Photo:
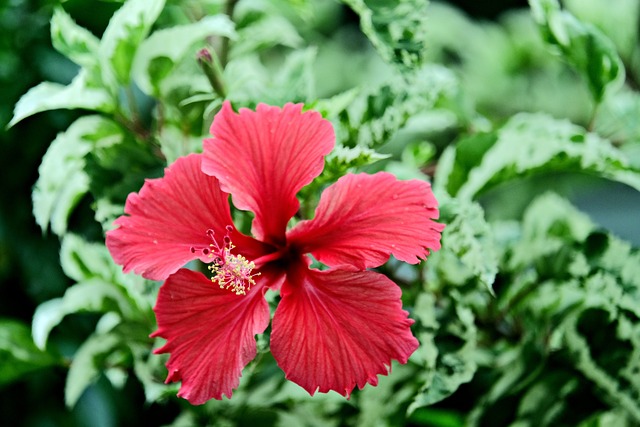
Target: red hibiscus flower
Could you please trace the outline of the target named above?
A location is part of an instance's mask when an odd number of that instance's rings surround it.
[[[204,141],[204,154],[193,154],[179,159],[167,169],[163,178],[146,181],[139,193],[128,196],[124,215],[115,221],[118,228],[107,233],[107,245],[116,263],[149,279],[164,280],[155,308],[159,328],[153,335],[168,340],[158,353],[170,353],[167,382],[182,381],[179,395],[196,404],[230,395],[238,385],[242,370],[256,355],[255,335],[264,332],[271,317],[265,291],[279,291],[281,297],[273,318],[270,350],[287,378],[311,393],[334,390],[348,398],[355,386],[377,385],[377,374],[387,374],[392,358],[404,364],[419,345],[409,329],[412,321],[401,307],[401,289],[386,276],[366,269],[380,266],[393,254],[397,259],[415,264],[440,247],[440,233],[444,226],[432,220],[438,217],[437,203],[428,184],[417,180],[399,181],[389,173],[347,174],[323,192],[313,219],[301,221],[287,231],[287,225],[300,206],[295,194],[322,172],[325,155],[334,147],[335,137],[331,124],[314,111],[302,112],[302,105],[287,104],[283,108],[259,105],[256,112],[243,108],[236,115],[227,101],[210,126],[213,137]],[[230,216],[229,193],[236,208],[254,213],[251,238],[237,231]],[[180,267],[196,258],[209,264],[210,275]],[[309,254],[331,268],[323,271],[310,268]]]

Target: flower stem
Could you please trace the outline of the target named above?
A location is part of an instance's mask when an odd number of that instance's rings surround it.
[[[223,37],[221,41],[220,52],[220,63],[222,67],[225,67],[228,61],[228,57],[230,40],[228,37]],[[232,19],[233,12],[238,0],[228,0],[226,3],[224,13]]]
[[[215,92],[222,98],[226,98],[226,90],[223,83],[222,76],[222,68],[217,58],[212,55],[211,51],[207,48],[202,48],[197,55],[197,59],[200,66]]]

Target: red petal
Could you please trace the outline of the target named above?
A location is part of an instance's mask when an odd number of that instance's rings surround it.
[[[161,336],[169,341],[155,353],[171,353],[167,366],[169,372],[167,382],[183,381],[178,396],[186,399],[193,404],[201,404],[212,398],[221,399],[223,395],[231,397],[233,389],[237,388],[242,369],[256,356],[255,335],[264,332],[269,322],[269,308],[264,296],[264,286],[255,286],[245,295],[236,295],[230,291],[221,289],[200,273],[185,269],[181,269],[170,277],[161,288],[155,309],[159,329],[151,336]]]
[[[414,264],[427,257],[430,250],[439,250],[441,233],[444,226],[431,220],[439,217],[437,202],[428,183],[419,180],[399,181],[390,173],[380,172],[373,175],[363,174],[346,174],[323,192],[313,220],[302,221],[287,234],[288,243],[304,253],[312,253],[315,258],[328,265],[362,269],[376,267],[386,262],[390,254],[403,261]]]
[[[298,384],[313,395],[318,388],[320,392],[336,391],[348,398],[356,384],[360,389],[367,383],[377,385],[377,374],[387,375],[392,358],[404,364],[419,345],[409,329],[413,321],[407,318],[408,313],[402,309],[400,288],[385,276],[371,271],[355,272],[340,270],[319,271],[298,267],[289,274],[281,292],[282,298],[274,315],[271,339],[271,352],[288,379]]]
[[[207,229],[213,229],[220,243],[225,234],[225,227],[233,224],[229,211],[228,194],[222,192],[216,179],[203,173],[200,168],[202,156],[193,154],[179,159],[166,169],[164,177],[146,181],[139,193],[131,193],[127,199],[123,215],[114,222],[119,228],[107,232],[106,243],[115,261],[123,266],[125,272],[133,271],[153,280],[163,280],[191,260],[199,258],[206,263],[212,261],[200,252],[193,253],[191,248],[208,248],[212,241],[207,235]],[[260,244],[247,236],[242,235],[234,229],[231,238],[237,250],[250,259],[262,253]]]
[[[319,113],[311,111],[302,113],[302,104],[288,104],[281,108],[259,104],[256,112],[246,109],[240,109],[239,114],[234,113],[229,102],[225,102],[221,110],[216,116],[211,127],[213,138],[204,140],[204,155],[202,171],[218,178],[223,190],[232,194],[234,203],[237,208],[254,212],[255,216],[251,232],[260,240],[275,244],[284,244],[286,224],[300,207],[295,194],[314,179],[323,170],[324,156],[330,152],[335,142],[334,131],[329,121],[323,119]]]
[[[268,263],[268,264],[253,270],[259,272],[260,276],[255,278],[256,282],[257,282],[273,291],[279,291],[285,279],[286,272],[279,266]]]

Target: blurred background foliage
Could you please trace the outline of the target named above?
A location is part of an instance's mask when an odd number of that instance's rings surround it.
[[[0,123],[0,152],[2,180],[0,226],[0,426],[240,425],[593,426],[640,425],[640,255],[635,246],[640,245],[640,54],[638,40],[640,5],[636,0],[496,1],[405,1],[241,0],[93,1],[7,0],[0,2]],[[164,357],[149,355],[155,344],[147,335],[156,328],[152,308],[159,284],[121,273],[104,248],[103,233],[120,213],[127,193],[138,190],[144,178],[161,176],[164,165],[197,149],[224,97],[238,107],[301,101],[333,121],[339,141],[321,177],[301,192],[303,215],[311,215],[321,188],[349,170],[388,170],[402,178],[432,179],[446,227],[442,249],[418,268],[391,261],[380,270],[401,284],[422,346],[405,366],[396,365],[377,387],[366,387],[347,401],[334,394],[311,396],[285,380],[268,351],[268,339],[258,338],[259,358],[249,366],[233,399],[194,407],[175,397],[177,385],[164,385]]]

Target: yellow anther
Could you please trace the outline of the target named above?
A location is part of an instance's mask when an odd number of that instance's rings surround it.
[[[247,260],[244,256],[231,254],[231,250],[234,246],[231,243],[218,254],[218,259],[207,268],[215,275],[210,279],[216,283],[223,289],[228,289],[238,295],[245,295],[248,290],[256,283],[253,277],[260,275],[260,273],[251,274],[255,266],[254,262]]]

